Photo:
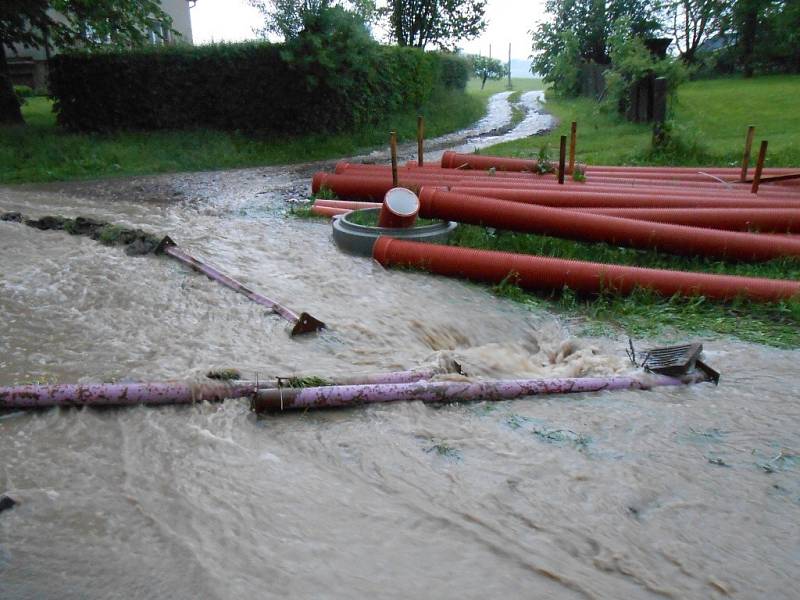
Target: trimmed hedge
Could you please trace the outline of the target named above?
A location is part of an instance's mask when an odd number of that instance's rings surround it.
[[[188,47],[170,47],[127,52],[57,54],[51,61],[50,83],[59,125],[77,131],[142,130],[201,128],[283,134],[340,131],[375,122],[395,111],[419,107],[429,99],[436,86],[464,89],[468,76],[468,65],[461,57],[406,48],[388,47],[333,33],[322,46],[314,36],[288,44],[249,43]]]

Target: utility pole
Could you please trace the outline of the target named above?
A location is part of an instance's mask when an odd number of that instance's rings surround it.
[[[508,54],[508,89],[512,89],[511,72],[511,43],[509,43]]]

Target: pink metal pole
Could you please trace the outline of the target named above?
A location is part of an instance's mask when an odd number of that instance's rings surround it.
[[[251,290],[239,282],[216,269],[210,265],[204,263],[180,249],[169,237],[165,237],[157,248],[155,253],[165,253],[193,269],[204,274],[211,279],[245,296],[252,301],[268,308],[294,325],[291,331],[291,336],[316,331],[324,328],[325,324],[305,312],[299,314],[284,306],[258,293]]]
[[[203,401],[218,402],[228,399],[252,397],[257,389],[266,389],[278,387],[283,379],[258,381],[244,381],[220,382],[211,380],[195,383],[174,382],[158,383],[100,384],[58,384],[42,385],[38,384],[0,387],[0,409],[29,409],[59,406],[114,406],[183,404]],[[444,369],[422,369],[405,371],[337,377],[331,379],[337,384],[391,384],[412,382],[427,379],[444,372]],[[289,391],[297,388],[283,388]]]
[[[251,383],[206,382],[194,384],[176,382],[172,383],[89,384],[85,385],[71,384],[39,385],[40,384],[9,387],[0,387],[0,409],[28,409],[58,406],[126,406],[140,404],[158,405],[171,404],[185,404],[203,401],[218,402],[228,398],[238,398],[252,396],[255,390]]]
[[[440,403],[460,401],[500,401],[532,395],[576,393],[607,390],[646,389],[658,386],[675,386],[698,381],[697,379],[681,379],[659,375],[647,375],[636,377],[605,377],[482,381],[476,382],[423,382],[396,384],[353,385],[291,389],[258,390],[253,397],[250,407],[257,412],[278,411],[282,410],[350,406],[372,403],[403,401],[418,401]]]

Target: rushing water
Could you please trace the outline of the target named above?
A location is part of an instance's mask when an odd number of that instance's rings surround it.
[[[0,516],[0,598],[121,598],[384,597],[793,598],[800,561],[800,446],[797,368],[799,353],[721,340],[706,341],[708,360],[724,373],[721,385],[432,407],[413,403],[255,419],[244,401],[153,409],[71,410],[0,414],[0,489],[21,503]],[[330,242],[330,224],[288,217],[286,200],[303,194],[314,165],[0,189],[0,211],[91,216],[164,234],[258,290],[327,322],[331,330],[318,337],[289,339],[284,323],[242,297],[165,258],[135,258],[87,239],[0,221],[0,383],[198,379],[210,368],[236,366],[247,376],[354,373],[412,368],[455,355],[474,376],[511,377],[625,373],[624,339],[576,339],[568,322],[493,296],[480,286],[411,272],[384,270],[369,260],[340,254]]]

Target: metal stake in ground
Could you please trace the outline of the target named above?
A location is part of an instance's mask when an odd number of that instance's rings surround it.
[[[768,144],[768,140],[763,140],[761,143],[752,185],[750,193],[757,194],[760,183],[762,173],[766,155]]]
[[[560,140],[560,152],[559,156],[558,179],[558,183],[563,185],[564,181],[565,168],[566,156],[566,136],[561,135]]]
[[[397,153],[397,136],[396,131],[390,131],[390,149],[391,159],[392,177],[393,187],[398,187]]]
[[[424,164],[424,117],[420,114],[417,121],[417,131],[418,153],[418,166],[422,167]]]
[[[571,124],[570,138],[569,153],[569,159],[568,174],[574,174],[575,158],[576,149],[577,127],[577,122],[573,121]]]
[[[299,314],[284,306],[266,297],[251,290],[239,282],[219,271],[215,268],[182,251],[167,235],[156,249],[155,254],[166,254],[195,270],[204,274],[213,280],[245,296],[254,302],[268,308],[278,315],[293,324],[291,336],[317,331],[324,328],[325,324],[307,313],[303,312]]]
[[[752,125],[748,127],[746,136],[745,145],[742,162],[742,166],[740,178],[740,181],[745,182],[747,178],[747,173],[749,166],[750,157],[755,128],[756,127]]]

